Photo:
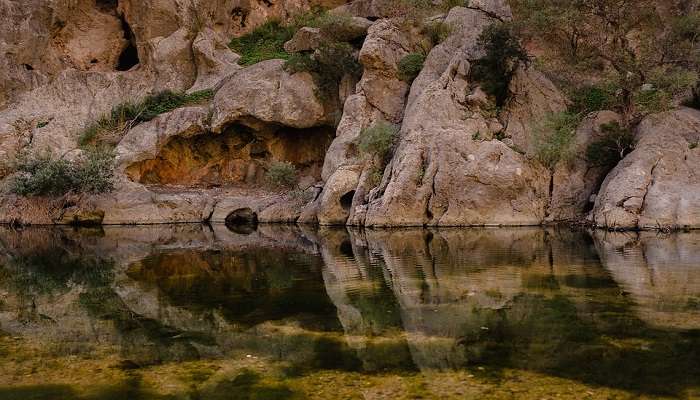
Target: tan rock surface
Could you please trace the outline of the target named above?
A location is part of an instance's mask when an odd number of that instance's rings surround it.
[[[684,108],[678,110],[649,116],[639,125],[636,135],[637,141],[635,150],[625,157],[606,177],[599,192],[592,215],[596,224],[607,227],[653,229],[660,227],[700,227],[700,175],[697,170],[700,163],[700,149],[696,146],[700,139],[700,111]]]

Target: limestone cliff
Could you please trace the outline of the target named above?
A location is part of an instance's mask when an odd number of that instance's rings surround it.
[[[634,229],[700,226],[700,183],[696,169],[700,156],[700,112],[686,108],[646,117],[634,130],[636,149],[615,166],[594,165],[584,154],[591,143],[602,138],[604,125],[622,121],[622,116],[607,110],[584,116],[574,133],[571,159],[548,166],[534,156],[537,127],[546,116],[567,110],[569,99],[531,62],[521,62],[507,84],[507,98],[498,101],[486,94],[474,71],[485,55],[480,36],[490,26],[510,21],[514,17],[506,0],[470,0],[450,9],[407,14],[390,1],[276,0],[124,0],[34,1],[0,0],[0,19],[7,28],[0,35],[0,223],[43,224],[90,223],[115,224],[222,221],[242,209],[264,222],[293,222],[379,226],[539,225],[546,222],[588,220],[597,226]],[[64,160],[79,160],[86,156],[80,133],[122,104],[136,102],[166,90],[185,94],[214,93],[207,100],[175,108],[142,122],[126,124],[114,138],[114,190],[99,194],[70,192],[60,196],[19,196],[9,189],[18,172],[13,167],[27,155],[49,151]],[[294,70],[275,57],[248,65],[227,43],[268,22],[299,23],[300,15],[320,7],[347,25],[345,30],[330,31],[322,25],[302,26],[285,45],[286,57],[317,62],[328,38],[343,36],[362,71],[358,76],[336,70],[340,82],[330,92],[317,71]],[[368,157],[359,150],[362,133],[381,123],[393,124],[397,132],[387,157]],[[293,165],[297,180],[289,189],[272,188],[265,181],[272,164],[281,162]],[[403,61],[410,55],[425,57],[416,79],[405,79]]]

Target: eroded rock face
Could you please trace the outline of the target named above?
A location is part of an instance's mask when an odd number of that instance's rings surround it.
[[[367,37],[359,54],[359,59],[364,68],[363,76],[356,87],[357,92],[346,99],[344,106],[343,115],[336,132],[336,137],[328,150],[325,160],[322,175],[325,185],[322,193],[309,216],[303,219],[308,221],[315,220],[313,214],[318,213],[318,222],[325,224],[341,224],[353,216],[355,206],[365,202],[364,195],[370,188],[360,180],[364,170],[371,168],[370,163],[359,153],[358,142],[362,130],[382,121],[397,123],[402,120],[406,96],[409,86],[398,78],[398,64],[401,59],[415,49],[416,44],[410,33],[400,29],[396,21],[381,20],[370,27]],[[348,200],[347,195],[357,196]]]
[[[579,126],[576,132],[572,151],[574,155],[571,161],[563,161],[557,164],[552,175],[552,190],[547,219],[554,221],[574,220],[583,217],[587,211],[592,208],[595,195],[607,173],[609,172],[608,168],[593,165],[587,160],[586,152],[589,145],[595,141],[600,139],[603,134],[600,129],[602,125],[613,123],[621,123],[621,116],[611,111],[602,111],[587,116]]]
[[[684,108],[678,110],[649,116],[639,125],[636,135],[637,141],[635,150],[625,157],[608,175],[602,185],[593,210],[592,217],[596,224],[602,226],[633,229],[654,229],[660,227],[700,227],[700,175],[697,170],[700,160],[700,149],[696,145],[700,140],[700,111]]]
[[[0,34],[0,86],[0,108],[21,94],[47,83],[67,67],[85,71],[113,71],[118,65],[120,56],[128,44],[115,6],[96,3],[90,0],[67,1],[58,2],[3,0],[0,4],[0,18],[3,22],[4,28]]]
[[[450,12],[445,21],[454,21],[455,30],[446,41],[431,51],[423,70],[412,87],[401,131],[401,140],[392,161],[385,171],[384,179],[376,199],[369,202],[365,225],[518,225],[539,224],[543,219],[547,202],[547,188],[546,171],[500,141],[492,140],[493,135],[502,129],[501,124],[482,110],[482,104],[468,80],[470,65],[468,60],[478,58],[476,39],[481,31],[493,21],[490,16],[482,11],[457,7]]]
[[[316,86],[311,75],[306,73],[287,74],[283,68],[284,60],[267,60],[246,68],[229,79],[217,93],[213,107],[212,127],[215,132],[220,132],[227,126],[236,122],[243,123],[254,127],[258,122],[267,123],[275,123],[296,128],[307,128],[329,124],[328,116],[321,101],[316,96]]]
[[[503,117],[505,127],[504,135],[512,140],[514,147],[527,153],[533,153],[533,130],[550,114],[562,112],[567,110],[567,101],[563,94],[559,91],[549,79],[535,69],[530,67],[520,66],[516,71],[509,85],[510,98],[504,108]]]

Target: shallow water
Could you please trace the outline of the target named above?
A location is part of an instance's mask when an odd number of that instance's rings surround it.
[[[700,398],[700,231],[668,235],[595,232],[531,228],[513,229],[357,230],[272,226],[234,232],[223,226],[179,225],[78,230],[67,228],[33,228],[17,231],[0,227],[0,399],[391,399]]]

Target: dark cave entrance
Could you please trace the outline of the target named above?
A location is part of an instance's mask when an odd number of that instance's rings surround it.
[[[340,204],[342,208],[346,211],[350,210],[355,193],[355,191],[353,190],[341,196],[340,200]]]
[[[117,71],[127,71],[138,65],[140,62],[134,33],[123,15],[120,18],[124,34],[124,38],[128,41],[128,45],[119,56],[116,68]]]

